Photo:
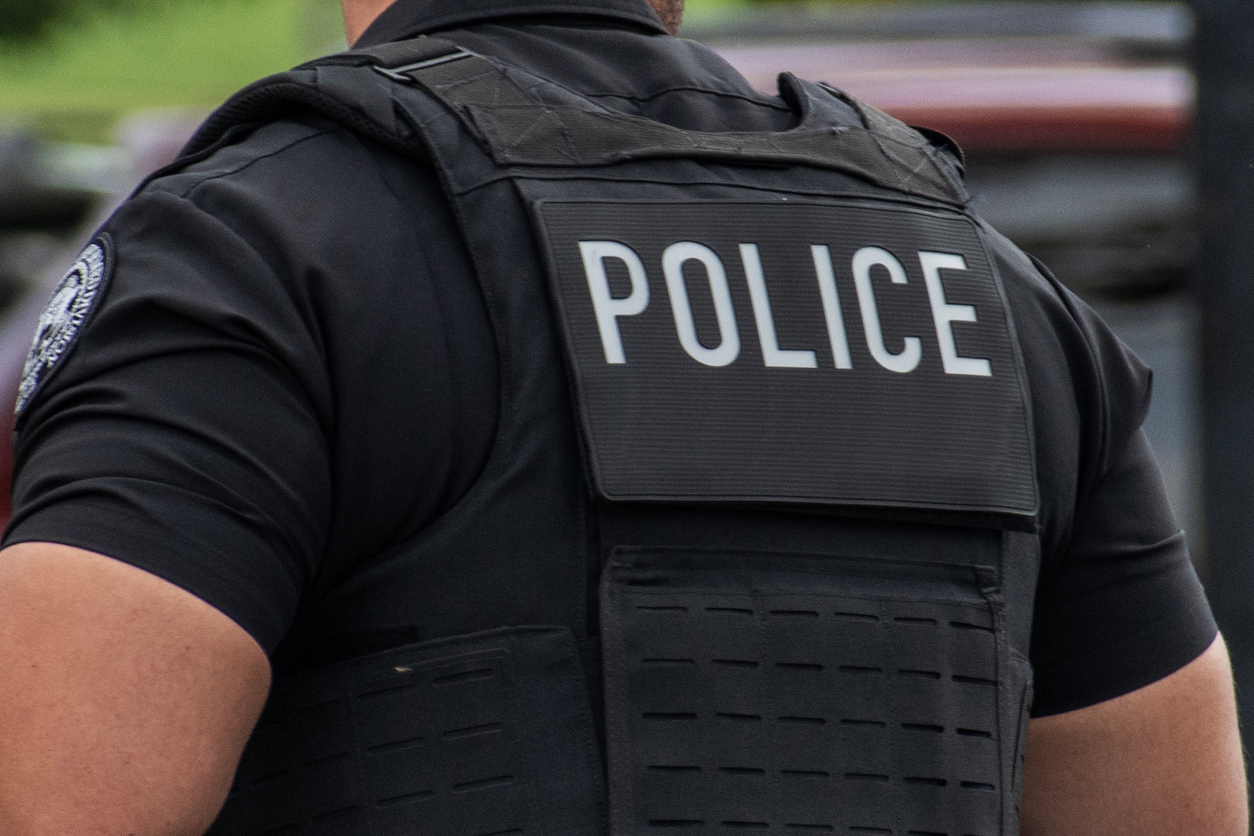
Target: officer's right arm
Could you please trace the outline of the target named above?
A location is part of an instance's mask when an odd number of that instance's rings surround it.
[[[1022,836],[1245,836],[1249,832],[1245,777],[1228,654],[1219,637],[1202,656],[1173,674],[1134,692],[1081,709],[1030,721],[1023,786]]]
[[[211,824],[224,800],[241,753],[266,698],[270,674],[267,656],[250,635],[219,611],[184,590],[138,568],[87,551],[49,543],[20,543],[0,551],[0,836],[199,836]]]

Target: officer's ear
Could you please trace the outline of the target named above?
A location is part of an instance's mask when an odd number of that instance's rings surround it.
[[[671,35],[675,35],[681,25],[684,8],[684,0],[647,0],[658,15],[663,25]],[[345,4],[350,0],[344,0]]]

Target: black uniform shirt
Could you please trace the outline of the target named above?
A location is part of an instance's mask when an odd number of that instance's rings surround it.
[[[474,481],[492,445],[498,396],[497,360],[488,319],[458,230],[432,170],[361,139],[343,127],[313,117],[273,123],[194,165],[149,183],[103,227],[112,245],[111,281],[58,371],[44,379],[19,420],[13,519],[4,542],[51,541],[82,547],[139,566],[196,594],[238,622],[268,651],[275,651],[291,629],[302,597],[326,562],[350,566],[378,597],[342,617],[344,652],[361,652],[426,637],[422,612],[408,602],[398,547],[456,503]],[[1001,273],[1022,276],[1010,304],[1045,312],[1049,333],[1019,333],[1048,361],[1028,370],[1033,402],[1076,405],[1037,430],[1049,455],[1041,457],[1043,563],[1032,641],[1038,715],[1074,709],[1136,689],[1183,666],[1207,647],[1216,632],[1140,427],[1149,400],[1150,374],[1085,305],[1003,240],[993,242]],[[796,120],[782,100],[756,92],[717,56],[692,43],[680,65],[659,58],[653,45],[667,36],[644,0],[397,0],[364,35],[361,47],[431,31],[560,82],[613,108],[692,130],[785,130]]]

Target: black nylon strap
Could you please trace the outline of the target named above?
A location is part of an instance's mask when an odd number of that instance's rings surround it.
[[[448,106],[486,146],[496,162],[502,165],[589,167],[664,156],[761,163],[806,165],[846,172],[891,189],[960,205],[967,197],[954,169],[940,162],[941,156],[922,135],[881,111],[855,102],[864,127],[836,124],[825,118],[821,103],[831,92],[784,72],[780,78],[781,95],[801,106],[802,122],[795,130],[776,133],[714,133],[686,131],[647,119],[611,111],[574,95],[563,96],[564,102],[552,101],[550,85],[498,64],[482,56],[467,54],[464,59],[389,70],[389,76],[402,75],[413,79]]]
[[[496,161],[504,165],[594,166],[661,157],[682,157],[699,159],[814,166],[848,173],[889,188],[952,203],[962,203],[960,195],[946,183],[932,159],[892,138],[850,128],[801,128],[783,134],[700,134],[621,114],[597,113],[576,108],[467,104],[465,113],[488,145]]]
[[[243,125],[268,123],[307,109],[320,113],[385,146],[411,154],[422,154],[422,145],[411,138],[402,136],[339,99],[317,88],[310,79],[306,81],[291,73],[260,81],[242,91],[213,113],[199,129],[180,154],[180,161],[184,161],[212,147],[229,131]]]
[[[273,121],[305,109],[318,112],[373,140],[393,149],[425,156],[422,143],[411,136],[398,133],[396,126],[371,117],[344,98],[345,90],[321,89],[317,71],[322,68],[371,66],[387,71],[383,74],[392,81],[409,79],[390,71],[394,67],[406,69],[463,52],[456,44],[439,39],[422,37],[328,56],[300,65],[290,71],[262,79],[246,87],[217,109],[200,127],[180,154],[180,160],[195,156],[218,143],[228,132],[241,126]]]
[[[318,79],[319,69],[372,66],[379,76],[350,85],[363,98],[371,82],[385,86],[368,94],[375,99],[391,97],[390,85],[419,85],[443,103],[487,149],[496,163],[503,166],[591,167],[652,158],[689,158],[760,164],[812,166],[844,172],[890,189],[962,206],[968,199],[955,167],[920,134],[884,113],[828,89],[785,74],[780,77],[781,95],[802,110],[801,125],[790,131],[775,133],[708,133],[688,131],[606,109],[567,90],[437,38],[421,37],[323,58],[248,86],[211,115],[184,150],[184,156],[194,155],[212,146],[233,127],[270,121],[303,109],[317,111],[388,147],[426,157],[424,148],[403,123],[347,99],[345,86]],[[862,126],[839,124],[823,108],[833,95],[853,104],[864,122]]]
[[[408,65],[416,64],[464,52],[460,47],[449,41],[437,38],[419,37],[412,39],[382,44],[341,54],[338,59],[355,64],[368,63],[374,66],[399,72],[404,71]],[[338,57],[337,56],[309,63],[313,65],[320,65]]]

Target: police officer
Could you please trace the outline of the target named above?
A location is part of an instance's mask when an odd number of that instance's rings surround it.
[[[758,94],[708,50],[674,37],[679,5],[636,0],[344,1],[351,51],[254,85],[212,116],[176,164],[149,181],[103,228],[68,274],[42,317],[19,394],[15,507],[0,571],[0,833],[652,834],[734,832],[892,834],[1246,833],[1245,786],[1227,660],[1141,432],[1150,373],[1078,299],[968,211],[957,152],[826,86],[781,76],[779,97]]]

